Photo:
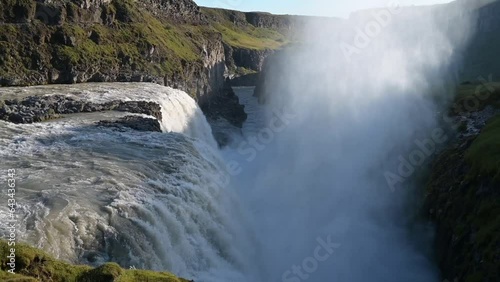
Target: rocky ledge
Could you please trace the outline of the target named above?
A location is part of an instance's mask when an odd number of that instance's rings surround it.
[[[51,96],[30,96],[21,100],[17,99],[0,101],[0,120],[16,123],[28,123],[39,122],[60,117],[61,114],[71,114],[85,112],[116,111],[145,114],[152,116],[161,121],[162,117],[161,109],[160,105],[154,102],[138,101],[125,101],[115,100],[103,103],[97,103],[85,101],[70,97],[59,95],[53,95]]]
[[[205,104],[201,106],[201,108],[207,117],[207,118],[212,120],[216,120],[220,117],[225,119],[234,126],[241,128],[244,122],[247,118],[247,115],[244,110],[244,106],[239,103],[239,99],[234,92],[231,86],[227,82],[222,91],[221,95],[214,96]]]
[[[118,130],[124,130],[131,129],[139,131],[148,132],[162,132],[160,124],[157,119],[149,118],[138,116],[126,116],[114,121],[98,121],[96,125],[105,127],[114,128]]]

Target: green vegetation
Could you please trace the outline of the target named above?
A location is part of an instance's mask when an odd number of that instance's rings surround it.
[[[471,145],[466,154],[467,161],[472,164],[472,168],[471,173],[475,175],[492,176],[495,180],[500,182],[500,116],[497,117],[490,120],[481,133]]]
[[[271,49],[277,49],[288,43],[288,40],[285,35],[276,30],[265,28],[256,27],[241,19],[241,21],[236,23],[230,19],[239,13],[239,12],[221,9],[212,9],[202,8],[202,12],[207,15],[215,29],[222,34],[223,39],[225,43],[233,47],[258,50]]]
[[[437,222],[437,253],[441,268],[447,279],[470,282],[489,281],[496,281],[500,275],[498,267],[500,260],[498,253],[498,247],[500,243],[500,206],[498,186],[500,182],[500,114],[489,120],[478,136],[463,137],[458,140],[458,144],[451,144],[448,149],[441,153],[434,162],[430,179],[426,191],[426,205],[429,209],[431,218]],[[468,112],[478,112],[489,106],[499,108],[500,94],[500,82],[490,82],[483,84],[466,82],[458,87],[452,112],[456,114],[464,114]],[[460,131],[466,130],[466,126],[463,122],[459,127]]]
[[[114,0],[109,8],[110,11],[118,11],[127,22],[117,22],[112,26],[97,24],[84,28],[74,24],[63,24],[63,32],[66,37],[74,38],[74,44],[57,48],[57,55],[73,65],[99,65],[105,68],[114,66],[123,62],[132,69],[144,70],[151,74],[160,76],[173,73],[180,70],[182,62],[198,62],[201,58],[201,47],[196,45],[183,26],[175,26],[168,23],[163,23],[148,12],[137,7],[132,0]]]
[[[471,112],[483,110],[486,106],[491,105],[497,108],[500,108],[500,82],[488,82],[483,84],[475,83],[468,83],[460,85],[457,89],[457,96],[456,94],[454,105],[457,105],[452,109],[455,114],[463,112]]]
[[[176,20],[167,10],[152,10],[138,0],[112,0],[110,4],[88,9],[84,9],[70,1],[57,0],[50,4],[37,3],[33,0],[8,0],[0,9],[0,23],[0,83],[7,85],[35,85],[49,82],[70,83],[88,80],[96,74],[101,74],[109,80],[115,80],[118,76],[147,75],[159,81],[165,79],[191,82],[201,78],[192,76],[202,73],[208,56],[212,61],[215,54],[221,54],[221,40],[231,47],[254,50],[277,49],[287,43],[286,37],[277,30],[256,27],[247,22],[243,13],[216,9],[202,9],[201,21],[191,23]],[[44,18],[35,16],[35,5],[41,5],[57,15],[49,17],[52,24],[46,24]],[[240,15],[241,21],[235,24],[229,19],[232,12]],[[240,69],[236,74],[249,73],[246,69]],[[237,66],[230,65],[230,70],[237,71]],[[185,13],[198,13],[196,8]],[[189,89],[194,93],[198,89]]]
[[[115,263],[107,263],[99,267],[95,268],[83,265],[72,265],[55,259],[43,252],[32,247],[22,244],[16,244],[15,248],[16,252],[16,274],[8,273],[7,258],[10,252],[10,247],[6,241],[0,241],[0,264],[1,262],[0,277],[0,281],[38,282],[52,281],[55,282],[124,282],[147,281],[154,282],[188,282],[188,280],[178,278],[172,274],[167,272],[156,272],[144,270],[135,270],[123,269]]]
[[[469,154],[464,147],[457,147],[445,151],[438,157],[434,163],[430,180],[427,186],[426,205],[431,209],[431,216],[438,224],[437,245],[437,251],[438,259],[445,274],[449,275],[448,279],[457,277],[461,281],[493,281],[500,275],[498,267],[499,261],[497,248],[500,243],[500,203],[498,199],[498,192],[494,192],[497,185],[487,175],[468,175],[469,166],[463,156]],[[472,145],[469,151],[473,149],[475,145]]]
[[[256,71],[242,67],[237,67],[236,69],[235,67],[234,73],[238,76],[242,76],[252,74],[258,73]]]
[[[215,24],[214,26],[222,35],[225,42],[231,46],[236,47],[261,50],[266,49],[277,49],[285,44],[286,42],[283,35],[282,35],[277,32],[268,30],[264,30],[260,28],[251,27],[246,30],[233,26],[229,24],[226,25],[222,24]]]

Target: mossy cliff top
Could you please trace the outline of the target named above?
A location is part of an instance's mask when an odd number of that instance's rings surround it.
[[[204,8],[200,9],[192,0],[91,0],[87,1],[71,0],[40,1],[30,0],[1,0],[0,11],[0,85],[6,86],[19,85],[33,85],[51,83],[67,83],[113,81],[150,81],[165,84],[186,90],[195,96],[204,91],[221,86],[216,80],[222,80],[225,66],[236,61],[225,62],[231,48],[242,48],[248,50],[272,50],[280,47],[288,41],[277,27],[257,27],[248,22],[235,26],[225,17],[214,17],[221,11]],[[211,74],[212,69],[219,69]]]
[[[162,282],[189,282],[189,280],[179,278],[172,274],[167,272],[156,272],[144,270],[138,270],[124,269],[115,263],[107,263],[99,267],[95,268],[83,265],[72,265],[55,259],[44,252],[24,244],[16,244],[15,247],[8,246],[7,242],[2,240],[0,243],[0,261],[1,265],[0,272],[0,281],[34,282],[38,281],[69,282],[132,282],[139,281]],[[15,274],[7,272],[10,268],[7,264],[8,262],[11,248],[15,248]]]
[[[225,43],[233,47],[259,50],[272,49],[277,49],[288,43],[286,34],[294,25],[292,16],[284,16],[274,15],[263,13],[247,13],[231,10],[208,8],[201,8],[202,13],[207,16],[207,18],[213,27],[222,34],[223,39]]]

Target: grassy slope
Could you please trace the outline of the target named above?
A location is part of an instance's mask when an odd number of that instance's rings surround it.
[[[460,107],[454,109],[454,113],[457,114],[460,112],[467,111],[470,106],[474,111],[479,110],[483,110],[486,106],[490,105],[500,109],[500,82],[489,82],[481,85],[474,83],[460,85],[457,90],[457,93],[455,98],[454,105],[460,105]]]
[[[490,120],[469,148],[465,156],[468,163],[472,165],[471,177],[480,176],[489,176],[500,181],[500,116]],[[467,105],[475,111],[479,111],[488,106],[492,106],[497,109],[500,109],[500,82],[490,82],[485,84],[481,87],[477,84],[469,84],[461,85],[458,89],[455,101],[455,105],[462,105],[461,110],[467,111]]]
[[[465,140],[458,146],[452,146],[441,154],[434,163],[431,178],[427,188],[427,203],[432,211],[430,216],[438,222],[437,243],[437,249],[441,266],[445,275],[455,275],[447,279],[458,277],[459,281],[473,282],[486,281],[496,281],[500,278],[498,248],[500,244],[500,192],[498,188],[500,184],[500,116],[497,115],[489,121],[477,137]],[[454,104],[463,106],[468,103],[473,107],[468,111],[481,111],[487,106],[500,107],[500,83],[492,82],[480,87],[476,84],[467,84],[459,86]],[[454,110],[455,114],[467,112],[462,106],[460,111]]]
[[[127,18],[128,22],[116,21],[113,26],[95,24],[91,25],[84,25],[68,22],[60,26],[46,26],[36,19],[30,29],[41,35],[53,34],[60,28],[66,36],[74,38],[75,46],[56,45],[43,51],[43,45],[39,50],[48,54],[41,54],[74,64],[109,64],[118,63],[121,57],[130,57],[133,62],[137,63],[139,68],[143,68],[151,71],[155,74],[175,71],[181,60],[190,61],[200,60],[198,47],[195,43],[203,34],[203,27],[199,27],[194,34],[194,38],[190,37],[190,27],[182,26],[175,26],[159,20],[146,11],[139,9],[133,0],[114,0],[108,8],[113,13],[119,12],[121,18]],[[19,67],[19,58],[25,67],[29,66],[27,55],[26,48],[21,47],[22,44],[37,45],[32,38],[26,38],[26,27],[16,24],[0,24],[0,48],[11,56],[5,56],[7,62],[2,63],[9,68],[0,71],[10,71],[15,67]],[[167,58],[162,64],[150,65],[143,54],[148,52],[151,46],[155,46],[159,55]],[[88,37],[91,32],[95,33],[99,39],[98,45]],[[74,4],[68,3],[68,10],[78,9]],[[36,48],[29,48],[36,54]]]
[[[282,34],[278,31],[273,29],[256,27],[250,24],[244,22],[237,24],[231,21],[231,14],[235,12],[229,10],[208,8],[202,8],[202,12],[209,18],[213,27],[222,34],[223,39],[225,43],[233,47],[258,50],[271,49],[277,49],[288,43],[286,36]]]
[[[223,10],[203,9],[204,14],[211,16],[209,24],[192,25],[172,22],[168,19],[156,17],[144,9],[134,0],[114,0],[106,7],[108,15],[116,15],[112,24],[100,24],[82,23],[80,14],[86,12],[69,1],[64,5],[68,15],[62,26],[44,24],[38,20],[34,20],[29,24],[0,24],[0,77],[13,78],[31,76],[43,76],[43,70],[54,69],[63,72],[71,68],[81,70],[98,68],[103,73],[121,72],[130,73],[137,71],[159,77],[166,75],[177,74],[183,75],[185,64],[202,66],[206,39],[218,40],[217,34],[221,33],[223,39],[229,46],[256,50],[275,49],[286,43],[285,37],[277,31],[264,28],[257,28],[247,23],[237,26],[233,25]],[[22,0],[17,3],[24,3],[28,14],[35,10],[35,0]],[[6,5],[0,7],[0,14],[15,10],[13,4],[17,1],[9,0]],[[71,39],[71,43],[54,42],[55,35],[59,33]],[[27,79],[31,81],[36,85],[36,79]],[[154,46],[154,53],[150,52]]]
[[[488,177],[469,177],[470,165],[465,160],[466,151],[462,146],[444,151],[436,160],[433,167],[430,181],[427,187],[427,203],[431,212],[431,218],[437,222],[437,235],[436,248],[441,269],[446,278],[452,282],[455,277],[460,281],[472,282],[489,281],[498,281],[500,273],[498,267],[500,260],[498,256],[498,247],[500,243],[500,208],[499,195],[495,188],[498,184],[493,183]]]
[[[476,177],[477,175],[484,176],[490,176],[500,183],[500,116],[497,116],[488,122],[488,123],[482,131],[480,135],[476,138],[467,152],[466,157],[467,161],[472,165],[472,172]]]
[[[10,248],[5,241],[0,241],[0,264],[1,262],[0,277],[0,281],[42,281],[65,282],[77,281],[80,282],[106,282],[110,281],[123,282],[148,281],[153,282],[188,282],[188,280],[178,278],[172,274],[167,272],[156,272],[144,270],[129,270],[123,269],[115,263],[107,263],[97,268],[81,265],[72,265],[55,259],[40,250],[21,244],[16,244],[16,274],[7,273],[8,266],[6,264]]]

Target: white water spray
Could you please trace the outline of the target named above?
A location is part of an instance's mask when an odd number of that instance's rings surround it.
[[[115,100],[154,101],[162,105],[162,127],[166,133],[152,133],[96,127],[95,121],[120,117],[127,114],[113,112],[70,115],[50,122],[21,125],[0,122],[0,143],[1,171],[16,168],[18,188],[17,198],[19,215],[19,239],[44,249],[57,257],[74,262],[98,265],[107,261],[115,261],[123,266],[174,272],[180,276],[201,281],[242,281],[241,273],[246,267],[246,260],[251,253],[233,247],[236,240],[251,244],[241,225],[237,202],[232,192],[227,190],[224,181],[225,167],[218,155],[210,127],[193,99],[184,92],[153,84],[107,84],[62,85],[4,89],[3,95],[69,95],[76,99],[104,102]],[[3,204],[1,217],[7,214]],[[0,231],[6,232],[6,226],[1,226]]]
[[[264,99],[269,109],[279,109],[292,114],[284,130],[280,132],[273,131],[271,122],[258,136],[232,151],[227,152],[228,158],[240,164],[242,172],[235,179],[233,185],[246,201],[246,206],[253,215],[253,223],[260,242],[259,262],[264,281],[298,282],[303,281],[391,281],[396,282],[405,281],[426,282],[439,280],[438,270],[432,258],[432,230],[428,225],[417,220],[410,196],[423,189],[423,184],[414,182],[412,176],[395,191],[391,190],[384,176],[384,172],[397,166],[398,156],[413,148],[415,138],[429,138],[432,131],[439,126],[437,116],[443,101],[448,98],[447,80],[454,75],[457,53],[467,40],[469,33],[468,15],[443,7],[402,9],[397,12],[383,11],[386,23],[370,35],[359,35],[358,30],[373,30],[373,25],[378,24],[370,11],[358,14],[340,26],[336,21],[330,26],[324,20],[305,29],[306,43],[284,51],[272,61],[267,73],[267,85]],[[336,247],[334,252],[325,254],[324,241]],[[461,33],[451,32],[452,23]],[[363,44],[357,44],[358,37],[365,37]],[[352,46],[351,52],[346,52],[346,45]]]

